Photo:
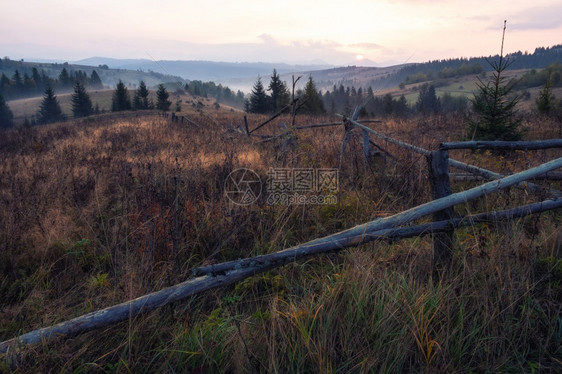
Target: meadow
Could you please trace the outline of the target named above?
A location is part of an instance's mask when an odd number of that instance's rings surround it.
[[[197,108],[184,104],[182,113],[198,125],[179,123],[151,114],[136,113],[127,118],[102,116],[37,127],[5,131],[0,138],[0,246],[0,340],[5,340],[39,327],[47,326],[187,280],[198,266],[273,252],[380,217],[390,215],[430,200],[425,158],[388,146],[398,162],[390,163],[379,157],[364,163],[359,139],[351,142],[340,168],[336,205],[271,205],[262,197],[247,207],[231,203],[223,189],[230,172],[241,167],[252,169],[265,181],[271,168],[337,168],[343,131],[342,127],[301,130],[294,146],[285,152],[281,145],[227,132],[227,124],[243,125],[243,114],[226,108]],[[438,280],[432,276],[433,243],[430,236],[391,242],[379,241],[285,266],[191,298],[104,329],[28,347],[0,356],[0,370],[8,372],[279,372],[556,372],[562,370],[562,211],[553,211],[508,222],[488,222],[455,231],[453,264],[448,275]],[[463,118],[441,116],[388,121],[370,126],[390,136],[431,150],[440,142],[462,139],[466,125]],[[451,151],[451,157],[503,173],[516,172],[561,156],[561,150],[507,153]],[[524,190],[512,189],[456,207],[458,214],[502,209],[546,198]],[[527,140],[558,138],[559,124],[529,114],[525,121]],[[335,118],[297,116],[298,125],[333,122]],[[281,132],[279,122],[290,123],[290,118],[283,117],[263,129],[261,133]],[[454,192],[475,186],[477,182],[453,182]],[[267,117],[248,115],[251,129]],[[561,188],[560,182],[541,181],[545,188]]]
[[[14,125],[18,127],[22,126],[27,119],[30,123],[35,117],[40,109],[43,98],[43,96],[35,97],[14,100],[10,100],[8,104],[14,115]],[[98,109],[100,113],[107,113],[111,112],[112,97],[115,89],[107,89],[105,90],[89,91],[88,93],[94,107]],[[198,102],[211,107],[214,101],[208,98],[197,97],[187,94],[178,95],[174,93],[169,100],[174,100],[174,107],[171,109],[175,109],[175,101],[180,100],[185,110]],[[68,93],[55,94],[59,103],[63,114],[68,118],[73,118],[72,105],[72,92]],[[150,91],[149,100],[156,101],[156,91]],[[130,98],[133,99],[135,91],[134,89],[128,89]]]

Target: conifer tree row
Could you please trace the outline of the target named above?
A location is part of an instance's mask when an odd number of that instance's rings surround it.
[[[245,110],[250,113],[273,113],[278,111],[285,107],[290,101],[290,94],[286,83],[281,80],[276,70],[274,69],[267,89],[265,89],[260,76],[258,77],[253,87],[249,98],[245,104]],[[317,91],[312,77],[310,76],[304,91],[298,91],[298,96],[302,96],[304,104],[300,111],[310,114],[317,114],[324,113],[324,109],[321,94]],[[269,96],[267,90],[272,93]]]
[[[11,77],[3,73],[0,76],[0,92],[6,100],[35,96],[43,92],[48,85],[54,90],[60,90],[64,91],[73,89],[76,82],[80,82],[80,84],[86,88],[95,89],[99,89],[103,88],[103,84],[99,76],[94,69],[89,77],[85,72],[80,70],[74,71],[69,71],[64,67],[56,78],[48,77],[44,71],[39,71],[36,67],[32,67],[30,76],[27,72],[22,74],[17,68]]]

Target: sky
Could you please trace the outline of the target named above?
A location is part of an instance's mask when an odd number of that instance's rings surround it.
[[[503,23],[507,20],[504,52],[533,52],[536,47],[562,44],[562,0],[471,0],[349,0],[345,1],[319,0],[158,0],[3,0],[0,4],[0,57],[8,56],[12,59],[77,61],[88,57],[139,58],[159,60],[201,60],[239,62],[325,63],[335,65],[362,65],[383,66],[440,59],[496,55],[500,52]]]

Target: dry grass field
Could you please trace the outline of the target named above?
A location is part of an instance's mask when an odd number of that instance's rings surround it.
[[[268,205],[264,198],[246,206],[233,205],[223,190],[229,172],[241,167],[253,169],[265,181],[270,168],[337,168],[343,130],[339,127],[299,131],[297,144],[284,154],[281,145],[227,133],[227,124],[243,125],[243,114],[226,109],[201,111],[185,103],[182,112],[200,126],[171,122],[169,118],[132,114],[129,118],[95,117],[49,125],[5,131],[0,138],[0,341],[155,291],[187,279],[196,266],[272,252],[430,201],[425,158],[390,147],[399,162],[395,164],[376,158],[366,165],[361,155],[360,140],[352,141],[339,171],[337,205]],[[27,347],[0,356],[0,372],[183,372],[204,373],[227,372],[358,372],[560,372],[562,368],[562,212],[554,211],[509,222],[490,222],[455,231],[455,249],[451,273],[438,281],[431,276],[432,238],[422,237],[388,243],[381,241],[295,263],[189,299],[98,331]],[[428,117],[370,125],[398,139],[432,150],[440,141],[461,139],[466,125],[458,118]],[[503,153],[451,151],[451,157],[508,174],[561,156],[560,150]],[[459,214],[506,208],[545,198],[523,190],[512,189],[457,207]],[[558,138],[559,125],[543,119],[529,117],[527,139]],[[298,116],[298,124],[331,122],[336,119]],[[280,119],[259,131],[280,133]],[[476,182],[453,183],[454,191],[471,188]],[[250,129],[266,117],[249,115]],[[537,182],[560,189],[560,183]]]

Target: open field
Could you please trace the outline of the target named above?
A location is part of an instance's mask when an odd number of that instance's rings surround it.
[[[0,340],[140,296],[187,279],[194,267],[276,251],[379,217],[390,215],[430,200],[425,158],[389,147],[399,162],[394,164],[375,157],[368,166],[363,162],[359,140],[351,141],[340,170],[336,205],[268,205],[263,196],[248,206],[233,205],[224,192],[228,174],[239,167],[251,168],[265,181],[271,168],[337,168],[343,130],[339,127],[300,131],[295,147],[284,155],[281,145],[227,133],[227,125],[243,126],[243,114],[226,108],[214,109],[206,101],[204,108],[182,103],[182,113],[199,126],[150,115],[126,118],[93,118],[3,132],[0,142],[0,202]],[[313,372],[552,372],[562,371],[562,212],[554,211],[509,222],[489,222],[454,231],[455,251],[450,275],[438,281],[431,276],[432,242],[428,236],[387,243],[378,241],[345,251],[292,264],[189,299],[102,330],[26,348],[0,356],[0,370],[19,372]],[[439,142],[462,139],[466,125],[460,118],[432,117],[387,121],[372,126],[385,134],[433,150]],[[451,157],[504,173],[520,171],[561,156],[561,150],[504,153],[451,151]],[[545,198],[525,190],[511,189],[457,207],[457,213],[497,210]],[[527,117],[528,139],[558,138],[559,125],[540,118]],[[334,121],[338,119],[297,116],[297,125]],[[279,122],[291,123],[284,116],[258,133],[281,132]],[[454,192],[474,187],[476,182],[453,183]],[[262,116],[248,115],[250,129],[266,119]],[[562,188],[559,182],[541,182],[545,187]]]
[[[26,118],[31,121],[39,110],[43,97],[34,97],[32,98],[28,98],[8,101],[8,105],[14,114],[14,121],[16,125],[20,125],[24,122]],[[113,90],[101,90],[97,91],[92,91],[88,92],[94,106],[98,105],[100,111],[109,111],[111,108],[111,101]],[[72,93],[65,93],[56,96],[63,112],[68,118],[72,118],[72,106],[71,101]]]
[[[35,97],[26,99],[10,100],[8,104],[14,115],[14,122],[17,127],[24,123],[25,119],[32,120],[39,110],[43,97]],[[109,90],[87,91],[94,107],[98,106],[100,112],[111,112],[113,90]],[[200,101],[203,105],[211,106],[215,100],[198,97],[197,99],[189,94],[177,95],[172,94],[169,99],[173,101],[173,108],[174,110],[176,100],[181,100],[184,110]],[[56,95],[59,103],[64,114],[69,118],[73,117],[71,100],[73,92]],[[153,102],[157,100],[155,91],[150,91],[150,98]],[[134,96],[135,90],[129,88],[129,95],[132,101]]]

